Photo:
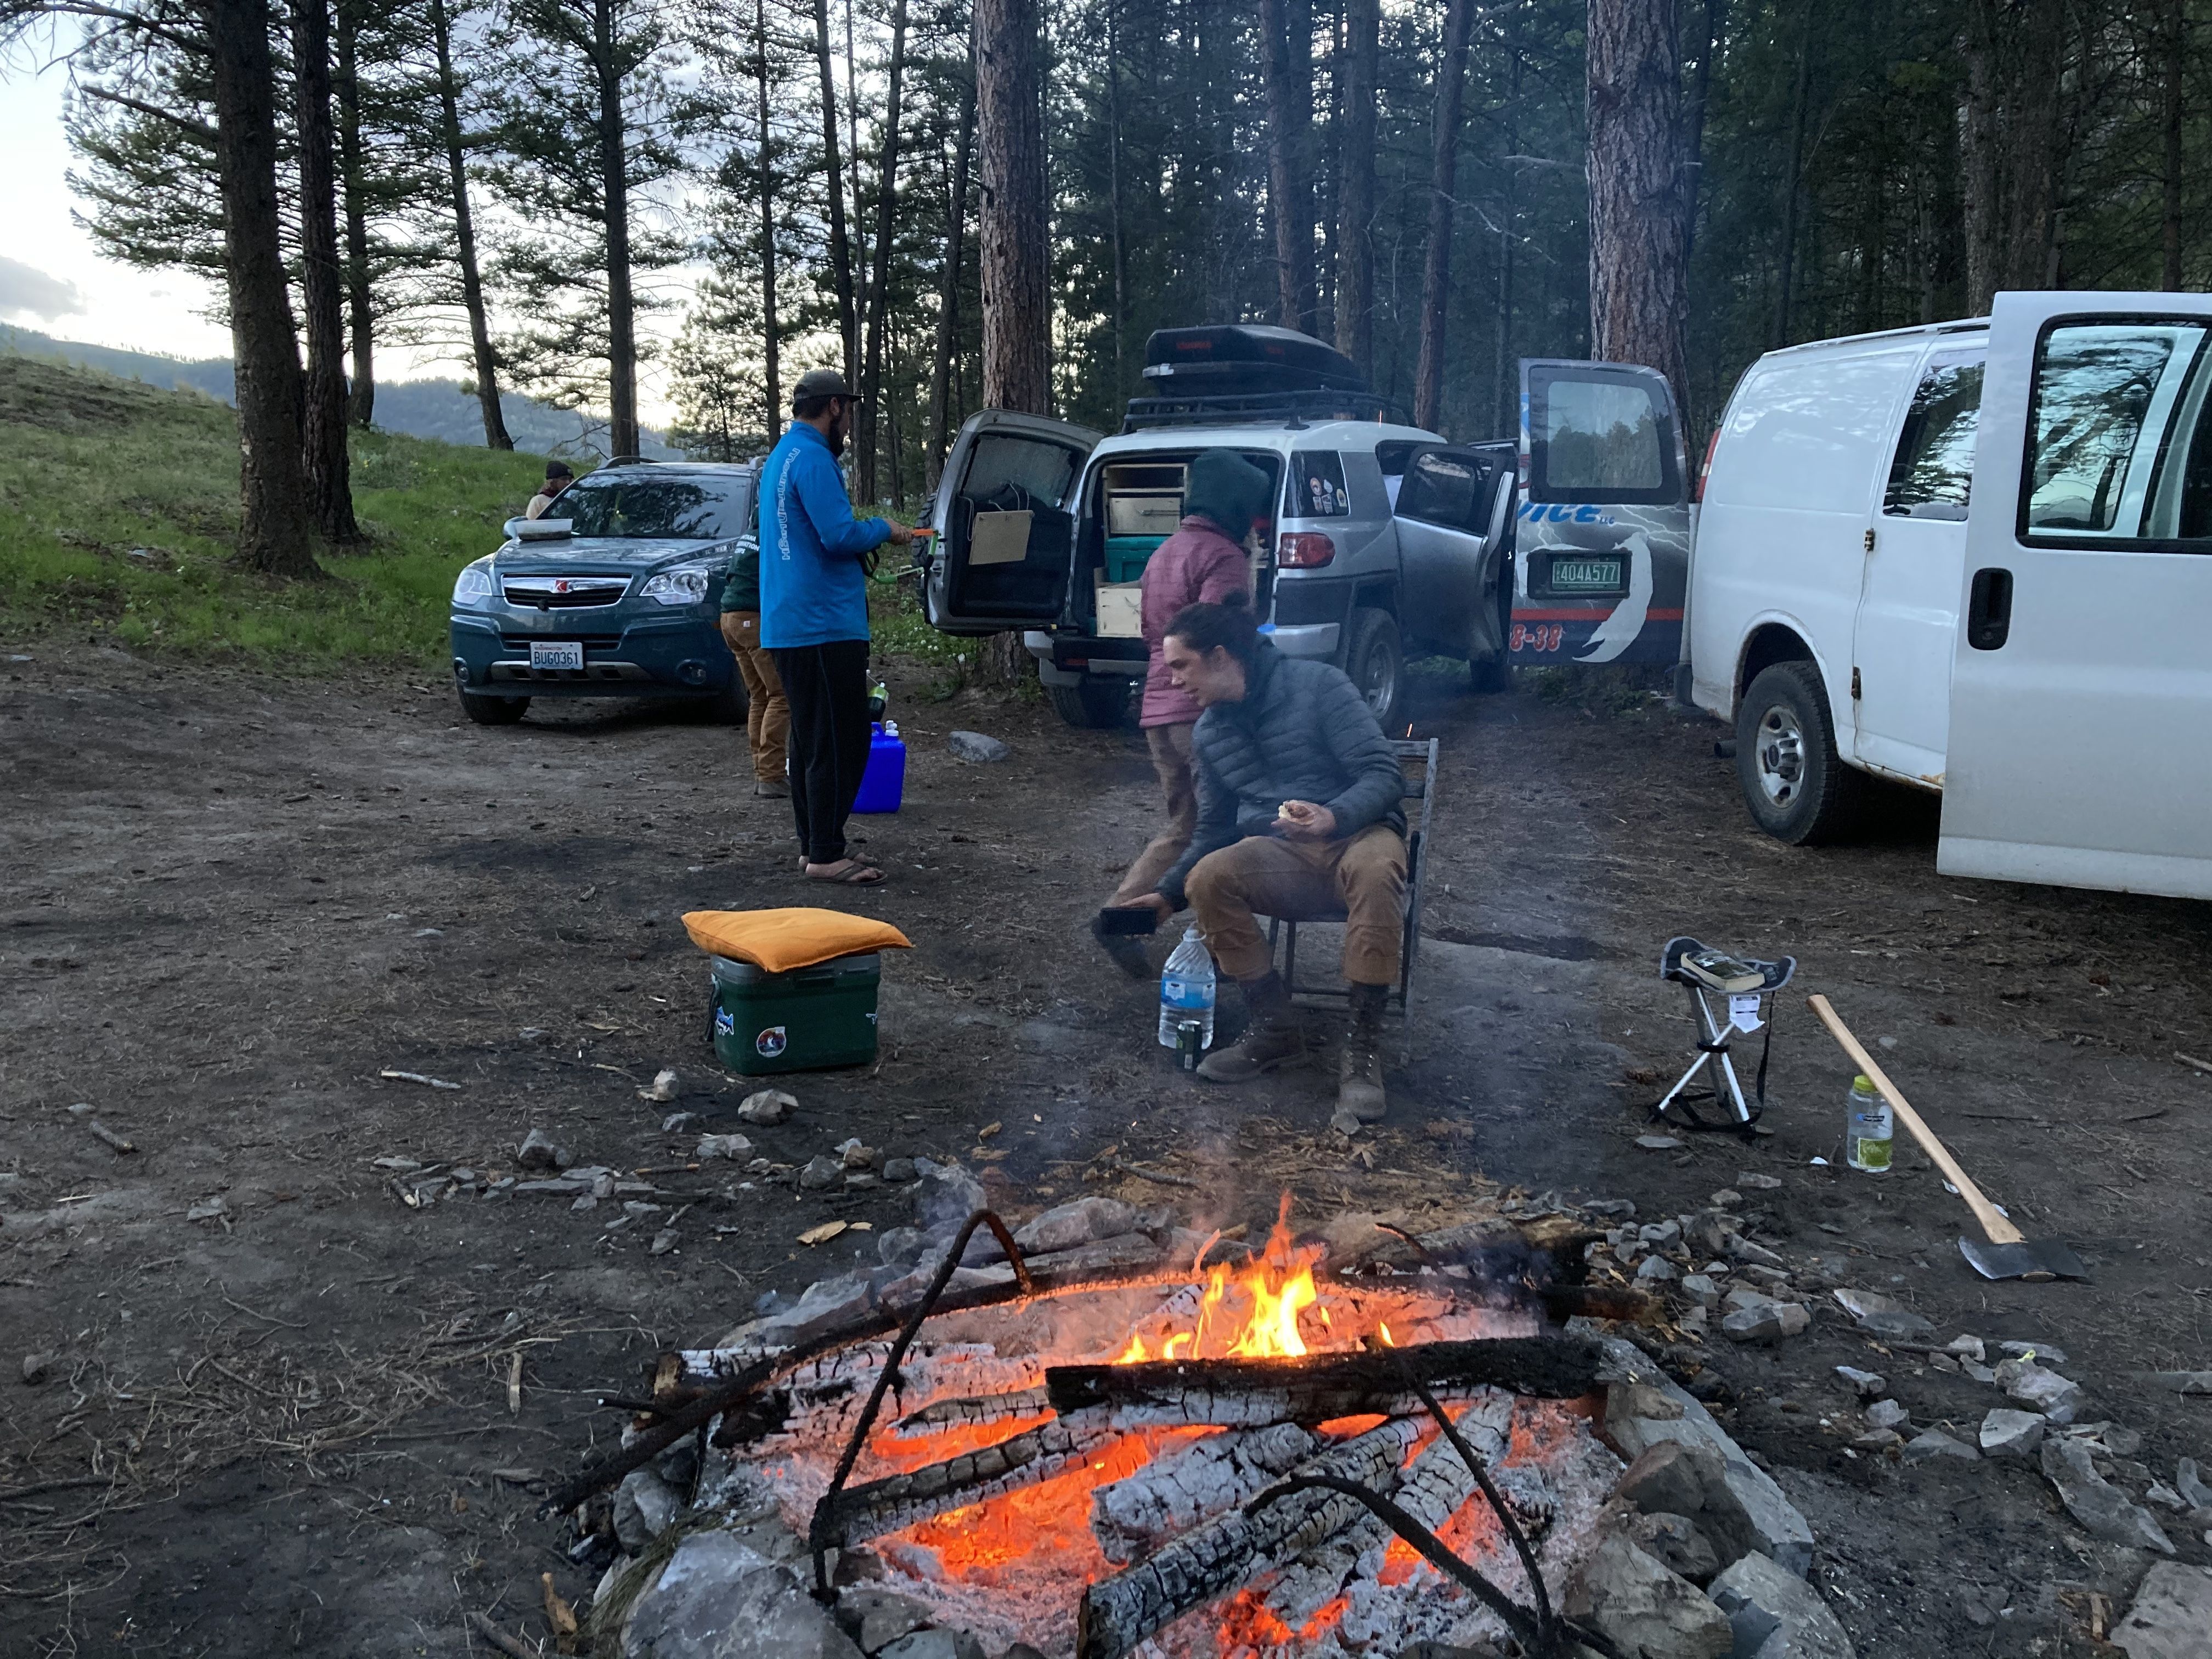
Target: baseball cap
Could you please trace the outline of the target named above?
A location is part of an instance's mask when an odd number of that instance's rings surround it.
[[[833,367],[818,367],[806,371],[801,374],[793,389],[793,401],[822,397],[854,398],[854,394],[840,370]]]
[[[569,465],[562,460],[548,461],[544,475],[548,480],[564,477],[573,478],[574,475]]]

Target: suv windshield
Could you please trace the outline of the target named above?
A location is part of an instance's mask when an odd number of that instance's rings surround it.
[[[565,491],[548,515],[570,519],[573,534],[580,538],[723,539],[735,538],[750,530],[751,494],[749,479],[647,475],[624,469],[618,477],[586,478]]]

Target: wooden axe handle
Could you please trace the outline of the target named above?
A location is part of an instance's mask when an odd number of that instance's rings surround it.
[[[1994,1206],[1840,1018],[1823,994],[1808,997],[1808,1005],[1843,1048],[1890,1103],[1893,1113],[1956,1188],[1980,1224],[1989,1242],[1996,1245],[2025,1243],[2025,1236]]]

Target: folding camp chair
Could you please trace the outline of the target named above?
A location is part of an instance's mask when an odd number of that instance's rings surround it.
[[[1664,945],[1660,969],[1662,979],[1685,986],[1697,1030],[1697,1057],[1650,1115],[1656,1122],[1674,1108],[1686,1127],[1699,1130],[1726,1129],[1749,1134],[1764,1109],[1774,995],[1793,978],[1796,961],[1789,956],[1771,962],[1744,957],[1737,959],[1762,975],[1760,985],[1743,993],[1720,993],[1682,969],[1682,958],[1707,948],[1694,938],[1678,936]],[[1752,1103],[1747,1103],[1730,1056],[1733,1040],[1754,1030],[1763,1035]],[[1712,1122],[1700,1117],[1691,1103],[1709,1101],[1719,1105],[1723,1100],[1733,1112],[1733,1121]],[[1716,1068],[1726,1087],[1725,1097],[1718,1085],[1693,1091],[1691,1085],[1709,1066]]]
[[[1426,871],[1423,851],[1433,814],[1439,739],[1393,739],[1391,747],[1407,774],[1401,797],[1407,821],[1404,932],[1400,977],[1389,999],[1401,1017],[1407,1013],[1418,946]],[[1347,916],[1340,906],[1330,913],[1316,913],[1296,918],[1270,918],[1268,936],[1271,952],[1281,940],[1285,957],[1280,973],[1294,1000],[1310,1006],[1340,1007],[1348,1006],[1349,990],[1339,985],[1300,986],[1297,975],[1298,928],[1302,923],[1342,923]]]

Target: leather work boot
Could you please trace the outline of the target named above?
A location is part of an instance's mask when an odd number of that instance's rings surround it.
[[[1303,1058],[1306,1048],[1287,989],[1279,975],[1271,971],[1261,979],[1240,982],[1250,1017],[1249,1027],[1234,1046],[1208,1054],[1197,1067],[1198,1074],[1212,1082],[1227,1084],[1247,1082],[1270,1070]]]
[[[1382,1025],[1388,997],[1387,987],[1354,983],[1350,989],[1350,1018],[1341,1056],[1337,1112],[1367,1124],[1384,1118],[1387,1109],[1381,1060]]]

